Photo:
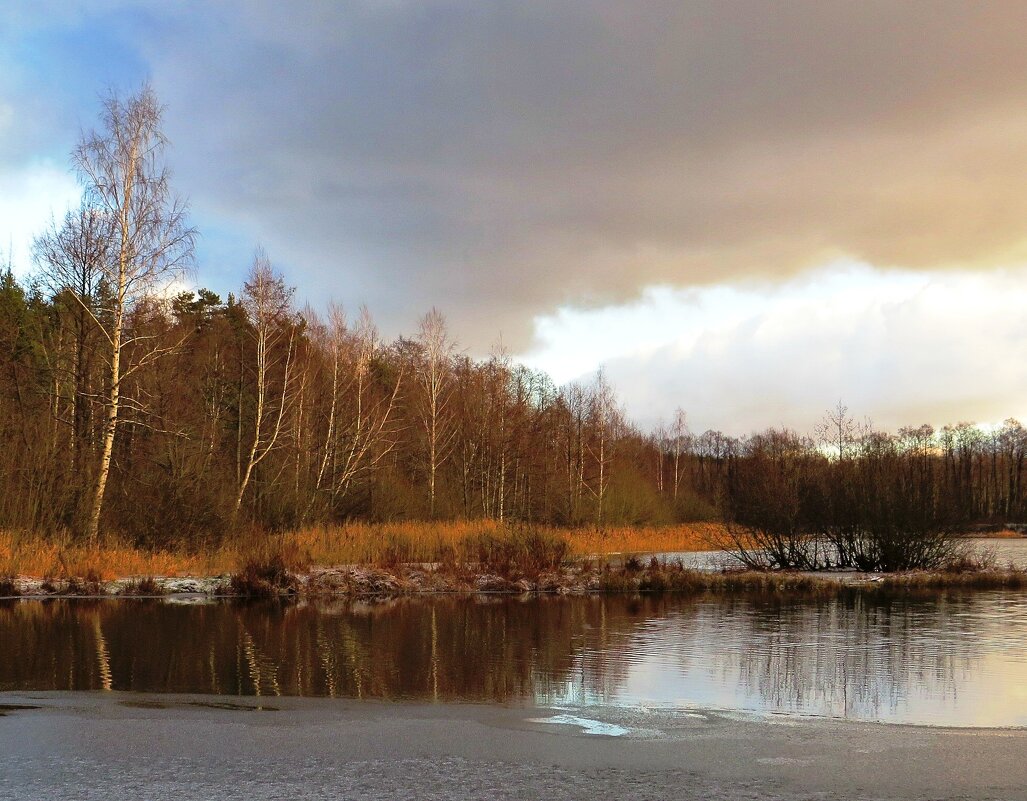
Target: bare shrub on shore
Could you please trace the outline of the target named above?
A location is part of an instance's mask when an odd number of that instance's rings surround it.
[[[965,524],[948,497],[938,491],[938,463],[932,452],[932,429],[905,429],[897,436],[867,431],[847,449],[835,455],[826,453],[812,440],[788,431],[769,431],[751,438],[728,483],[726,508],[730,522],[723,545],[748,567],[811,570],[836,568],[886,572],[943,567],[955,554],[955,535]]]
[[[8,598],[20,596],[20,592],[13,576],[0,576],[0,598],[4,597]]]

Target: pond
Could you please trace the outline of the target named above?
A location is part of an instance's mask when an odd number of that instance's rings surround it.
[[[402,700],[518,703],[558,707],[575,714],[596,707],[677,710],[713,709],[748,714],[815,715],[884,722],[991,727],[1027,726],[1027,593],[982,592],[915,601],[859,597],[802,603],[773,602],[758,598],[606,597],[461,597],[407,598],[382,603],[340,602],[326,604],[182,603],[165,600],[19,600],[0,602],[0,691],[113,690],[255,696],[291,695]]]

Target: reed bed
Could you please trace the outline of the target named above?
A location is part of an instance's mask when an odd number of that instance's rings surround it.
[[[556,528],[503,524],[496,521],[457,521],[453,522],[407,522],[384,524],[356,523],[331,527],[314,527],[286,534],[282,538],[283,546],[307,554],[311,564],[323,565],[342,564],[392,565],[402,563],[415,563],[486,560],[480,552],[483,542],[518,541],[530,533],[549,541],[563,541],[566,545],[566,556],[599,558],[614,554],[688,552],[712,549],[723,529],[718,524],[700,523],[669,527],[639,528],[620,527],[606,528]]]
[[[613,554],[696,551],[713,548],[721,527],[706,523],[654,528],[564,529],[503,524],[496,521],[449,521],[441,522],[351,523],[343,525],[314,527],[278,534],[251,531],[211,548],[190,552],[149,551],[110,538],[102,539],[94,549],[65,535],[45,537],[34,533],[0,531],[0,577],[18,575],[53,579],[87,578],[106,581],[129,576],[217,576],[235,573],[253,564],[281,561],[292,571],[317,566],[352,565],[392,566],[413,563],[457,563],[506,564],[537,561],[540,567],[579,557],[600,558]]]
[[[725,526],[720,523],[698,522],[674,526],[638,528],[626,527],[568,529],[567,533],[572,555],[582,557],[595,556],[600,557],[616,554],[691,552],[719,549],[719,544],[728,541]]]
[[[126,544],[112,541],[101,541],[96,548],[91,548],[66,536],[48,537],[17,532],[0,531],[0,576],[13,576],[18,575],[49,579],[91,578],[95,580],[108,580],[129,576],[219,575],[230,571],[238,562],[238,556],[227,549],[220,548],[214,551],[197,553],[176,553],[138,549]]]

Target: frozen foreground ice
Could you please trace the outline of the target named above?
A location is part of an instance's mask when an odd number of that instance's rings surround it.
[[[0,799],[78,799],[187,801],[193,799],[531,799],[980,799],[1027,800],[1027,730],[945,729],[775,717],[749,718],[698,711],[688,713],[593,709],[580,713],[523,706],[383,703],[346,700],[88,693],[0,693]],[[590,735],[589,730],[615,732],[622,736]]]

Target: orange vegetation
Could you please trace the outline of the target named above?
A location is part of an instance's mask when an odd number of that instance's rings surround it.
[[[128,576],[217,575],[227,571],[236,561],[225,552],[191,554],[148,551],[117,543],[104,543],[94,550],[64,538],[46,538],[36,535],[11,532],[0,532],[0,576],[22,575],[41,578],[74,578],[89,577],[105,580]]]
[[[43,578],[93,577],[102,580],[131,576],[207,576],[233,573],[251,560],[282,553],[293,568],[347,564],[387,564],[475,559],[488,552],[489,544],[517,538],[524,529],[491,521],[454,521],[446,522],[353,523],[328,527],[314,527],[282,534],[254,534],[211,550],[194,553],[142,550],[116,542],[102,542],[95,551],[62,536],[56,538],[16,532],[0,532],[0,576],[22,575]],[[567,543],[567,553],[574,557],[591,557],[611,554],[707,550],[714,547],[723,530],[719,524],[699,523],[670,527],[541,529],[547,537]]]
[[[478,537],[489,536],[501,539],[516,535],[519,529],[493,521],[407,522],[383,524],[352,523],[343,526],[313,527],[283,536],[283,547],[297,550],[310,564],[379,564],[385,562],[440,562],[450,550],[457,556],[468,557]],[[698,523],[671,527],[635,528],[542,528],[543,533],[567,541],[569,555],[580,557],[628,553],[707,550],[711,548],[722,527],[717,524]]]
[[[691,552],[718,549],[718,544],[726,540],[724,526],[719,523],[691,523],[674,526],[641,528],[621,527],[602,529],[570,529],[563,532],[569,541],[572,554],[577,556],[604,555],[619,553]]]

